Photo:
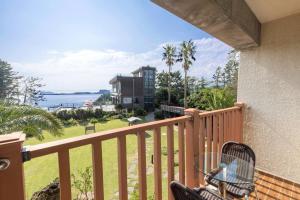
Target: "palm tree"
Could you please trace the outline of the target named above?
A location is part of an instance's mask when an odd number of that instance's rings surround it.
[[[196,60],[194,56],[195,56],[196,51],[196,47],[193,41],[191,40],[187,41],[183,41],[180,45],[180,50],[177,61],[182,62],[182,66],[184,70],[184,107],[187,108],[187,90],[188,80],[187,73],[189,69],[193,62],[194,61]]]
[[[10,105],[0,104],[0,134],[8,134],[13,132],[22,131],[28,136],[33,136],[41,140],[43,139],[42,130],[47,130],[52,134],[56,136],[62,135],[62,131],[63,127],[59,119],[58,119],[53,115],[47,111],[29,106],[22,106]]]
[[[163,59],[161,60],[165,60],[166,64],[167,65],[169,69],[168,76],[168,105],[170,105],[171,101],[171,67],[175,64],[176,60],[176,47],[168,44],[162,48],[164,49],[163,55]]]

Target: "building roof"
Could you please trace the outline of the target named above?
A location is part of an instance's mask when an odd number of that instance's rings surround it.
[[[137,80],[138,79],[142,79],[142,77],[127,76],[118,75],[116,76],[109,81],[110,84],[113,84],[117,82],[117,81],[129,79],[133,79]]]
[[[156,68],[154,67],[147,66],[143,66],[141,67],[131,73],[134,74],[135,74],[141,71],[146,70],[155,70],[156,72]]]
[[[111,84],[113,84],[117,81],[123,78],[134,78],[130,76],[128,76],[116,75],[116,76],[112,78],[109,82]]]

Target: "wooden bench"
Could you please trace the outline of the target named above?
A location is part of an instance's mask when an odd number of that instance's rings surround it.
[[[85,133],[86,135],[88,131],[94,131],[94,134],[96,132],[95,127],[95,125],[91,126],[86,126],[85,129]]]

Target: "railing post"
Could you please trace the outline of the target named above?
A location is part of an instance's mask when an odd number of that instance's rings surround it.
[[[240,102],[236,102],[234,105],[238,107],[240,107],[239,117],[238,118],[239,122],[238,127],[240,135],[239,133],[239,139],[238,137],[239,142],[243,142],[243,132],[244,116],[245,104]]]
[[[23,165],[22,154],[22,144],[25,139],[25,135],[19,132],[17,133],[9,134],[0,136],[0,199],[7,200],[12,199],[21,200],[25,200],[24,177]]]
[[[195,187],[199,186],[199,178],[198,174],[199,162],[199,141],[200,121],[199,110],[195,109],[186,109],[185,111],[185,115],[187,115],[192,116],[190,120],[186,122],[186,132],[185,136],[186,146],[186,157],[185,155],[186,161],[186,183],[188,187]]]

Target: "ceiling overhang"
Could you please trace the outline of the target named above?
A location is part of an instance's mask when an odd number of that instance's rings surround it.
[[[295,14],[300,13],[300,0],[245,0],[245,1],[261,23],[266,23],[271,21],[289,16]]]
[[[181,0],[151,0],[155,3],[188,22],[226,43],[231,46],[237,49],[243,49],[260,46],[260,32],[261,24],[248,6],[245,1],[239,0],[189,0],[185,1]]]

